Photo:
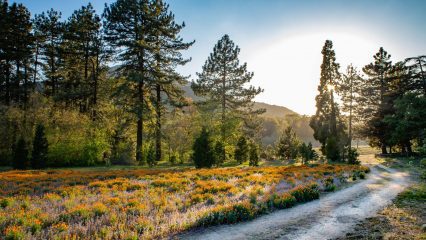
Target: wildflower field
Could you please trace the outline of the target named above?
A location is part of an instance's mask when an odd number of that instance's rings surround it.
[[[90,171],[62,170],[40,171],[14,171],[0,172],[0,239],[146,239],[168,237],[192,228],[220,224],[226,224],[249,220],[259,215],[278,209],[287,208],[299,203],[317,199],[321,191],[332,191],[341,184],[364,177],[369,169],[362,166],[336,165],[319,165],[315,166],[270,167],[250,168],[230,168],[198,170],[130,170]]]

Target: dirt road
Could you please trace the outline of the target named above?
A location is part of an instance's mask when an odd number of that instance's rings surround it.
[[[392,199],[408,185],[408,174],[399,172],[379,164],[375,164],[368,175],[367,179],[342,190],[322,196],[321,199],[294,207],[289,209],[277,211],[261,217],[249,222],[232,225],[219,226],[193,231],[178,237],[181,239],[218,239],[222,240],[231,239],[325,239],[331,239],[343,236],[348,232],[352,230],[356,223],[366,218],[373,216],[381,209],[390,203]]]

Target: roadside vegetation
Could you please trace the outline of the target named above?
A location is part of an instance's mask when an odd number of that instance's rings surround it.
[[[319,198],[320,193],[350,181],[354,175],[359,176],[369,171],[367,167],[343,165],[316,165],[312,166],[241,168],[226,168],[203,170],[143,170],[78,171],[68,170],[31,171],[10,171],[0,173],[0,231],[6,239],[88,238],[121,239],[158,238],[181,232],[196,227],[220,224],[227,224],[252,219],[259,215],[278,209],[289,208],[296,204]]]

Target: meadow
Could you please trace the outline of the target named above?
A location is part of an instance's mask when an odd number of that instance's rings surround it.
[[[252,219],[259,215],[279,209],[287,208],[296,204],[319,198],[321,192],[334,190],[344,183],[364,178],[369,169],[365,166],[320,164],[311,166],[248,167],[195,170],[191,169],[175,170],[158,170],[138,169],[101,171],[87,170],[7,171],[0,173],[0,233],[1,239],[149,239],[171,236],[193,228],[219,224],[229,224]]]

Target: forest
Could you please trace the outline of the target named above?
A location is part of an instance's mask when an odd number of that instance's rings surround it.
[[[181,75],[176,69],[192,60],[183,57],[183,53],[194,44],[194,40],[186,41],[179,36],[186,23],[176,23],[172,12],[164,1],[132,1],[120,0],[105,7],[104,13],[96,13],[91,3],[77,10],[67,19],[63,19],[60,12],[53,9],[33,16],[24,5],[2,0],[1,4],[0,75],[0,119],[1,125],[0,164],[20,169],[74,166],[119,165],[144,165],[153,166],[162,160],[175,164],[193,163],[198,167],[220,166],[228,161],[236,161],[240,164],[251,158],[250,165],[257,165],[260,159],[294,159],[300,157],[308,161],[321,155],[324,159],[336,162],[356,162],[356,150],[351,146],[354,139],[366,139],[371,146],[380,148],[383,154],[398,152],[405,154],[424,152],[426,79],[424,71],[426,56],[415,56],[392,63],[390,54],[381,47],[361,71],[350,65],[342,72],[331,41],[327,39],[322,50],[323,58],[316,102],[317,111],[310,121],[314,137],[322,146],[317,154],[309,143],[301,141],[289,124],[274,142],[263,144],[261,140],[265,127],[264,108],[255,108],[254,98],[264,89],[249,85],[253,76],[246,64],[239,61],[240,48],[226,34],[216,43],[202,68],[193,78]],[[185,90],[189,85],[195,97],[190,97]]]
[[[188,51],[198,43],[196,39],[184,39],[182,34],[187,27],[186,22],[178,22],[169,4],[162,0],[117,0],[106,3],[101,13],[91,2],[75,10],[67,18],[58,10],[51,8],[39,13],[33,13],[21,2],[0,0],[0,239],[269,239],[354,239],[384,239],[421,239],[425,236],[426,172],[426,55],[420,54],[402,59],[393,59],[383,46],[377,45],[377,52],[359,68],[352,64],[341,66],[332,40],[326,40],[318,51],[322,57],[320,65],[311,67],[318,70],[315,113],[311,115],[302,115],[288,108],[256,101],[267,90],[253,83],[254,75],[250,63],[242,61],[244,51],[228,32],[222,32],[194,76],[182,74],[181,69],[193,60]]]

